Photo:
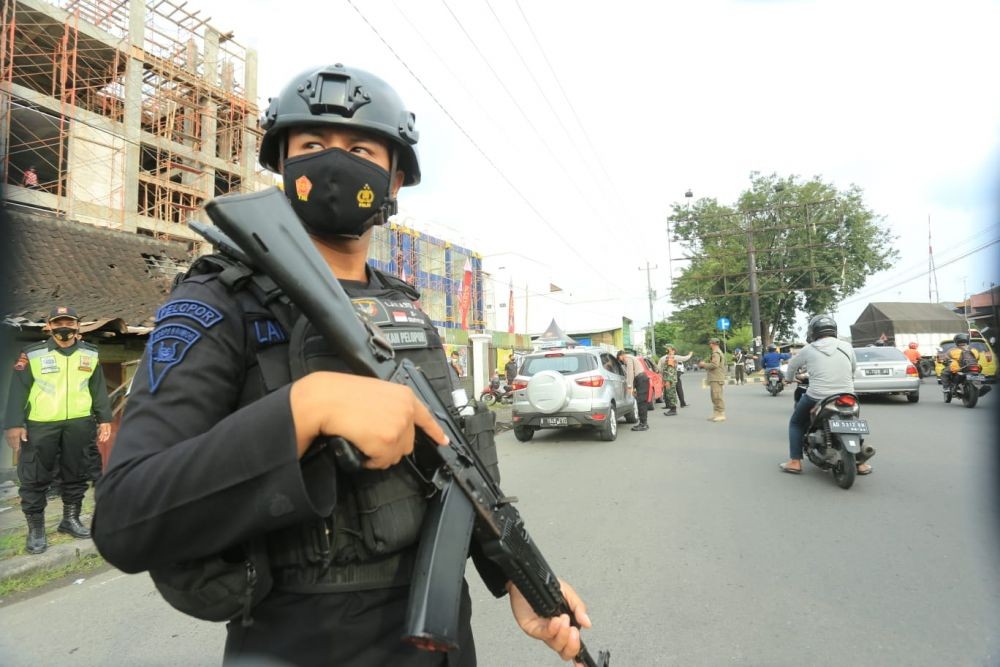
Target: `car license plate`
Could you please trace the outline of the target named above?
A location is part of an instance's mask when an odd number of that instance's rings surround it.
[[[865,369],[865,376],[887,376],[892,374],[892,369]]]
[[[568,417],[545,417],[545,418],[541,418],[540,422],[542,426],[548,426],[552,427],[559,426],[568,426]]]
[[[859,419],[855,420],[844,420],[830,419],[828,423],[831,433],[869,434],[870,433],[867,421]]]

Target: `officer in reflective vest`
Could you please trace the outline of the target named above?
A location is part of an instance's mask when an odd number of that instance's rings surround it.
[[[96,417],[98,441],[105,442],[110,436],[111,408],[96,348],[78,338],[79,320],[74,309],[59,305],[51,311],[48,321],[51,337],[45,341],[29,345],[23,350],[14,366],[5,420],[7,443],[19,455],[17,468],[20,484],[21,505],[29,527],[26,549],[31,554],[43,553],[47,547],[44,519],[47,492],[57,465],[62,479],[61,493],[64,514],[57,530],[79,538],[88,538],[91,532],[80,522],[81,506],[92,468]]]
[[[164,598],[196,618],[228,617],[226,660],[262,656],[290,665],[474,666],[469,588],[462,586],[456,634],[460,647],[446,655],[423,652],[401,641],[417,544],[429,490],[411,471],[415,427],[441,446],[448,443],[443,429],[409,388],[355,374],[303,316],[273,305],[252,273],[242,281],[222,256],[197,262],[156,315],[156,326],[136,376],[108,467],[97,487],[93,537],[104,558],[127,573],[148,570]],[[302,71],[271,103],[262,120],[261,165],[281,175],[286,198],[361,316],[381,328],[398,354],[420,366],[443,401],[452,406],[452,380],[440,338],[431,320],[418,307],[413,287],[368,265],[372,229],[395,213],[397,189],[420,182],[415,119],[389,84],[367,72],[337,64]],[[568,660],[579,652],[579,633],[567,616],[540,618],[502,572],[473,549],[471,558],[493,595],[509,594],[517,624]],[[222,595],[213,607],[192,589],[215,573],[229,574],[224,564],[245,561],[249,585],[243,623]],[[343,436],[368,456],[364,472],[346,475],[314,440],[333,435]],[[563,591],[581,626],[590,626],[581,599],[564,583]],[[497,461],[492,437],[479,455]]]

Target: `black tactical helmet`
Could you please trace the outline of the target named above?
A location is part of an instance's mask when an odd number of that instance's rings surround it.
[[[970,343],[970,338],[969,334],[965,333],[960,333],[955,335],[952,342],[956,345],[964,344],[967,345]]]
[[[385,81],[365,71],[338,64],[310,69],[293,78],[276,98],[270,98],[268,107],[261,121],[261,126],[265,131],[260,150],[259,161],[262,166],[277,173],[282,158],[281,151],[282,140],[288,128],[303,126],[340,126],[365,130],[388,140],[398,158],[398,168],[405,173],[403,185],[414,185],[420,182],[420,169],[415,147],[419,134],[415,127],[415,115],[405,109],[399,96]]]
[[[816,341],[823,337],[835,337],[838,331],[836,321],[827,315],[817,315],[810,320],[807,329],[807,337],[812,341]]]

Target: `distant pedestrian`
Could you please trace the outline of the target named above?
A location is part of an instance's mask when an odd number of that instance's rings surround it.
[[[677,354],[677,350],[671,346],[677,365],[677,372],[676,389],[680,407],[688,407],[689,403],[685,401],[685,396],[683,388],[683,376],[687,362],[693,357],[693,351],[685,355],[681,355]]]
[[[460,355],[458,351],[453,351],[450,356],[450,365],[452,369],[455,374],[456,379],[463,377],[463,370],[460,358]]]
[[[505,366],[505,373],[506,381],[508,385],[512,384],[514,379],[517,375],[518,365],[515,357],[512,353]]]
[[[62,483],[63,518],[57,530],[81,539],[90,537],[90,531],[79,521],[82,502],[92,471],[96,416],[98,442],[106,442],[110,436],[111,407],[96,348],[78,338],[79,320],[73,308],[59,306],[51,311],[48,321],[51,336],[48,340],[27,345],[14,365],[5,419],[5,433],[8,444],[19,455],[17,469],[20,485],[21,506],[29,528],[26,545],[27,553],[38,554],[47,549],[44,515],[46,497],[57,463]]]
[[[627,354],[624,350],[620,350],[617,354],[618,361],[622,364],[626,372],[626,389],[633,395],[638,406],[639,423],[634,425],[631,430],[636,431],[648,430],[647,415],[651,405],[650,386],[649,379],[642,366],[633,355]]]
[[[39,179],[35,167],[32,165],[27,168],[23,173],[22,178],[22,186],[26,188],[39,189]]]
[[[723,396],[723,388],[726,378],[726,363],[720,347],[720,340],[712,337],[709,341],[711,353],[708,361],[699,362],[699,367],[707,369],[707,376],[713,407],[713,416],[708,419],[713,422],[721,422],[726,420]]]
[[[735,368],[735,378],[737,384],[746,384],[745,375],[745,356],[741,348],[737,347],[734,351],[733,357]]]
[[[658,361],[657,368],[661,374],[663,383],[663,397],[665,406],[667,410],[663,412],[664,416],[677,416],[678,398],[677,392],[678,364],[674,353],[674,349],[669,343],[666,347],[667,353]]]

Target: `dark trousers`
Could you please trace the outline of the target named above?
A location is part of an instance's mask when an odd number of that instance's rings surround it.
[[[737,362],[735,365],[735,378],[736,382],[741,384],[745,383],[745,378],[744,376],[745,368],[742,362]]]
[[[791,459],[801,459],[803,455],[803,439],[810,420],[810,411],[819,401],[807,395],[803,395],[796,403],[791,417],[789,423],[788,431],[789,439],[789,454]]]
[[[647,424],[647,417],[650,404],[647,399],[649,394],[649,378],[644,374],[635,376],[633,385],[635,393],[635,399],[638,405],[639,423],[643,424]]]
[[[404,626],[409,587],[326,594],[307,594],[273,591],[253,610],[253,626],[243,627],[239,619],[228,624],[224,663],[228,667],[263,665],[287,667],[476,667],[476,656],[471,627],[471,601],[467,585],[463,584],[459,615],[458,650],[443,653],[420,650],[400,641]],[[277,661],[273,664],[261,659],[267,658]]]
[[[93,462],[91,450],[95,441],[95,424],[92,417],[55,422],[36,422],[28,421],[26,425],[28,441],[21,446],[17,468],[19,480],[22,511],[26,514],[43,512],[46,505],[46,492],[52,482],[57,465],[61,484],[61,497],[65,505],[81,503],[91,476]]]
[[[681,407],[686,407],[687,405],[685,400],[682,382],[682,374],[678,372],[677,377],[676,386],[676,390],[679,401]]]

